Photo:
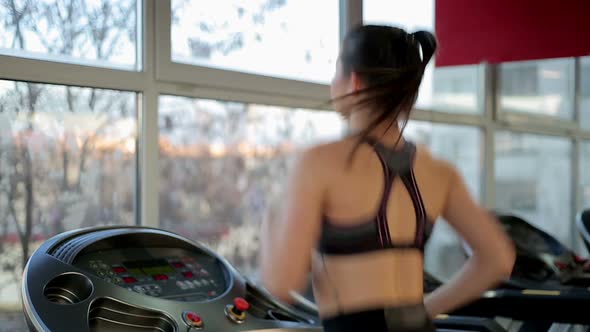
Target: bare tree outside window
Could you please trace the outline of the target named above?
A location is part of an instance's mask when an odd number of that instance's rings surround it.
[[[69,229],[102,224],[134,224],[135,193],[137,105],[136,93],[22,82],[0,81],[0,313],[0,331],[14,331],[24,327],[20,313],[16,316],[8,311],[20,311],[19,285],[23,267],[34,249],[47,238]],[[26,56],[35,53],[45,59],[72,62],[89,61],[120,64],[127,55],[135,60],[134,48],[136,29],[136,1],[112,1],[54,0],[31,1],[0,0],[0,15],[6,19],[1,22],[0,52]]]
[[[161,226],[186,236],[206,243],[229,260],[245,274],[252,275],[256,273],[259,244],[258,239],[259,228],[271,201],[279,199],[285,183],[290,162],[297,150],[308,145],[342,137],[345,123],[334,112],[289,109],[285,108],[166,96],[160,98],[159,108],[160,146],[160,172],[161,176],[160,205]]]
[[[172,60],[178,62],[285,78],[326,83],[331,79],[335,66],[339,41],[339,3],[334,0],[315,1],[311,0],[253,0],[249,1],[231,0],[219,0],[214,2],[202,0],[172,0],[172,13],[171,40]]]
[[[138,0],[101,0],[97,1],[85,0],[0,0],[0,16],[6,18],[0,25],[0,53],[19,56],[39,58],[46,60],[112,67],[126,69],[136,69],[137,36]]]

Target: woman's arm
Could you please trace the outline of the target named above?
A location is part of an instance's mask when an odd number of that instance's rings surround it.
[[[298,159],[292,172],[285,195],[278,198],[283,200],[281,209],[273,209],[263,224],[261,235],[261,253],[260,257],[261,267],[260,271],[263,285],[269,292],[281,300],[287,302],[293,301],[290,295],[291,291],[299,292],[307,286],[307,278],[310,268],[311,254],[319,236],[323,201],[323,191],[325,178],[322,173],[321,155],[316,148],[305,152]]]
[[[429,313],[433,317],[439,314],[447,313],[478,298],[486,291],[510,276],[515,260],[515,250],[512,242],[492,215],[477,205],[471,197],[461,177],[453,167],[448,165],[451,176],[447,198],[443,216],[472,249],[473,253],[460,271],[448,282],[425,297],[425,305]]]

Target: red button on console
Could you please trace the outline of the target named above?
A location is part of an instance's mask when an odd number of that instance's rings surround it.
[[[248,310],[250,306],[248,302],[244,299],[239,297],[234,299],[234,307],[238,310],[243,312]]]
[[[122,278],[125,283],[129,284],[137,282],[137,279],[133,277],[124,277]]]
[[[180,268],[184,267],[184,264],[180,262],[175,262],[171,264],[176,268]]]
[[[118,266],[114,267],[112,267],[112,271],[116,273],[125,273],[127,271],[124,267]]]
[[[193,278],[194,276],[193,272],[187,271],[188,272],[184,272],[182,273],[185,278]]]
[[[187,318],[191,321],[195,323],[201,322],[202,320],[200,316],[194,313],[190,312],[188,313],[187,314]]]
[[[202,318],[197,314],[191,311],[185,311],[182,316],[183,319],[185,323],[189,328],[192,332],[194,328],[195,329],[199,330],[203,328],[204,324]]]
[[[154,274],[153,279],[157,281],[167,280],[168,278],[168,276],[166,275],[155,275]]]

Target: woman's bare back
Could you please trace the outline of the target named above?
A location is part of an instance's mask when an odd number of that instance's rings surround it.
[[[423,296],[422,283],[423,265],[422,252],[415,249],[395,250],[382,250],[343,256],[322,255],[318,250],[313,254],[312,265],[315,296],[323,318],[346,312],[400,305],[421,303]],[[323,159],[330,163],[322,167],[332,168],[329,177],[325,182],[324,215],[332,225],[346,227],[365,223],[377,215],[384,192],[385,183],[383,167],[374,149],[368,144],[362,144],[349,165],[349,157],[355,143],[351,138],[319,147]],[[447,163],[436,159],[425,149],[420,147],[416,150],[413,165],[416,180],[425,208],[429,220],[435,220],[441,215],[454,169]],[[410,194],[399,177],[395,177],[390,195],[386,200],[386,214],[392,243],[408,243],[414,241],[417,229],[416,214]]]

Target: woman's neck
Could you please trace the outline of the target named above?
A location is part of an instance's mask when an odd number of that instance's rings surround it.
[[[401,132],[397,120],[392,124],[390,119],[383,121],[367,134],[369,135],[367,136],[375,138],[385,145],[392,146],[399,146],[404,144],[403,138],[400,138]],[[368,116],[369,112],[353,112],[349,118],[349,132],[353,134],[359,133],[369,126],[373,120],[373,119]]]

